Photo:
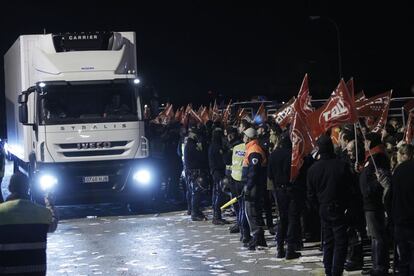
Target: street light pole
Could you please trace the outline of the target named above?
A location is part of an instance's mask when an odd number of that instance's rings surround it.
[[[337,52],[338,58],[338,67],[339,79],[343,78],[342,77],[342,65],[341,48],[340,33],[339,28],[336,22],[332,19],[328,17],[323,17],[325,18],[332,24],[334,25],[336,31],[337,41],[337,48],[338,54]],[[320,16],[309,16],[310,20],[317,20],[323,18]]]

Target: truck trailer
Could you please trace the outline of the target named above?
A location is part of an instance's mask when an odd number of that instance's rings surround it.
[[[101,202],[138,202],[151,196],[154,179],[151,166],[148,161],[149,151],[149,144],[145,134],[142,105],[137,74],[136,37],[134,32],[84,32],[77,33],[21,35],[6,53],[4,59],[7,130],[7,143],[5,147],[13,162],[15,172],[20,171],[30,178],[30,195],[33,200],[40,201],[46,192],[53,192],[57,202],[63,204]]]

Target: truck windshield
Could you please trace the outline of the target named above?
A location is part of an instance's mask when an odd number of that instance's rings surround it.
[[[103,81],[101,82],[82,82],[60,83],[56,84],[52,83],[47,83],[45,87],[41,88],[38,99],[39,123],[43,125],[65,124],[88,123],[113,122],[126,121],[137,121],[139,117],[137,110],[137,98],[136,87],[132,84],[125,81],[121,82]]]

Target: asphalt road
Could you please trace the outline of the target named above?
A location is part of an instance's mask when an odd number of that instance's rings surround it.
[[[306,243],[300,259],[289,261],[275,258],[276,250],[274,236],[266,235],[267,242],[269,247],[251,252],[244,248],[239,240],[239,234],[229,234],[228,226],[216,226],[211,223],[212,215],[210,209],[205,210],[211,220],[203,222],[192,222],[182,209],[182,205],[164,203],[155,209],[145,209],[139,214],[131,215],[124,206],[111,204],[83,206],[58,207],[61,218],[57,231],[49,235],[47,252],[48,260],[48,276],[61,275],[226,275],[323,275],[322,254],[318,249],[318,243]],[[3,194],[7,194],[6,188],[11,169],[10,164],[6,169],[7,174],[2,184]],[[232,222],[235,218],[227,212],[224,217]],[[181,209],[181,211],[165,212],[172,209]],[[352,274],[358,275],[359,271]]]

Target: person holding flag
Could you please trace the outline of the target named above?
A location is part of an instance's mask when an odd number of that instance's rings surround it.
[[[387,275],[389,266],[388,247],[385,214],[386,209],[384,203],[389,188],[390,178],[390,162],[387,156],[379,134],[370,132],[365,137],[365,146],[366,154],[364,167],[360,175],[359,181],[363,199],[363,204],[368,231],[368,235],[371,239],[371,257],[373,264],[372,269],[363,272],[372,275]]]

